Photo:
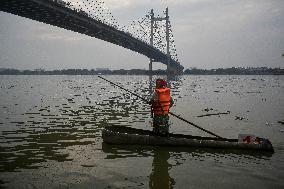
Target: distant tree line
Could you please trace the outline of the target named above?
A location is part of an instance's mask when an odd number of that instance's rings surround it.
[[[31,70],[24,70],[10,69],[0,68],[0,75],[149,75],[151,71],[143,69],[136,69],[124,70],[126,69],[113,70],[105,69],[101,70],[90,69],[92,70],[84,69],[71,69],[55,70],[49,71],[41,69]],[[227,68],[209,69],[211,70],[193,68],[185,70],[183,74],[188,75],[284,75],[284,68],[271,68],[263,67],[255,68],[251,67],[245,68],[237,68],[233,67],[231,68]],[[167,74],[166,70],[157,69],[159,70],[153,70],[152,73],[154,75],[165,75]]]
[[[280,68],[276,68],[260,67],[249,67],[245,68],[241,67],[234,67],[230,68],[226,68],[210,69],[211,70],[193,68],[191,69],[186,69],[184,72],[184,74],[189,75],[284,75],[284,69]]]
[[[69,69],[57,70],[47,71],[42,69],[30,70],[28,70],[6,69],[0,68],[0,75],[148,75],[149,71],[148,70],[140,69],[133,69],[127,70],[123,69],[115,70],[111,70],[107,69],[103,70],[99,70],[91,69],[92,70],[84,69]],[[153,69],[152,74],[157,75],[162,75],[166,74],[166,70],[154,70]]]

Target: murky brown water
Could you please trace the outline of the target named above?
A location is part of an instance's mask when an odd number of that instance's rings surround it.
[[[96,76],[0,76],[0,187],[15,188],[230,188],[284,188],[284,125],[277,121],[284,121],[284,76],[183,76],[171,79],[172,92],[175,104],[171,111],[197,124],[224,137],[236,138],[239,133],[250,133],[265,137],[270,139],[275,149],[275,154],[253,152],[216,150],[187,148],[178,148],[131,146],[111,146],[102,143],[101,130],[107,125],[114,124],[145,129],[151,129],[151,121],[149,107],[140,100],[110,85]],[[148,76],[104,76],[110,80],[121,83],[121,85],[146,97],[150,94]],[[171,132],[206,136],[206,134],[175,118],[171,118]]]

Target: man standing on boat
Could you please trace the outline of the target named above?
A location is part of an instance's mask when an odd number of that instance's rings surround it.
[[[167,88],[167,83],[165,80],[161,79],[157,79],[156,82],[156,87],[151,99],[149,103],[151,106],[151,111],[153,119],[153,131],[158,135],[167,136],[169,132],[169,115],[168,115],[170,107],[172,107],[173,103],[174,103],[172,98],[170,94],[170,88]]]

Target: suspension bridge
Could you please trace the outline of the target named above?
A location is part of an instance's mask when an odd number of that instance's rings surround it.
[[[162,16],[158,15],[156,16],[152,10],[139,20],[133,22],[128,26],[120,26],[106,5],[103,0],[21,0],[0,0],[0,11],[9,13],[34,20],[62,28],[83,34],[103,40],[120,46],[129,49],[138,53],[144,55],[150,59],[149,64],[149,70],[152,70],[152,66],[153,62],[160,62],[166,65],[169,73],[179,74],[183,71],[183,67],[179,62],[168,12],[168,8],[164,11]]]

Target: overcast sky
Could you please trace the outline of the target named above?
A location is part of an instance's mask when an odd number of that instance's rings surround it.
[[[182,65],[186,68],[194,67],[207,69],[223,67],[258,67],[263,66],[284,68],[284,57],[280,56],[284,53],[284,0],[105,0],[105,3],[121,26],[126,25],[144,16],[153,7],[155,14],[160,14],[168,6],[179,59]],[[148,58],[142,55],[104,41],[24,18],[6,13],[0,11],[0,68],[34,69],[41,68],[49,70],[54,69],[82,68],[91,69],[95,68],[126,69],[134,68],[141,69],[148,69]],[[166,68],[161,64],[156,62],[154,68]]]

